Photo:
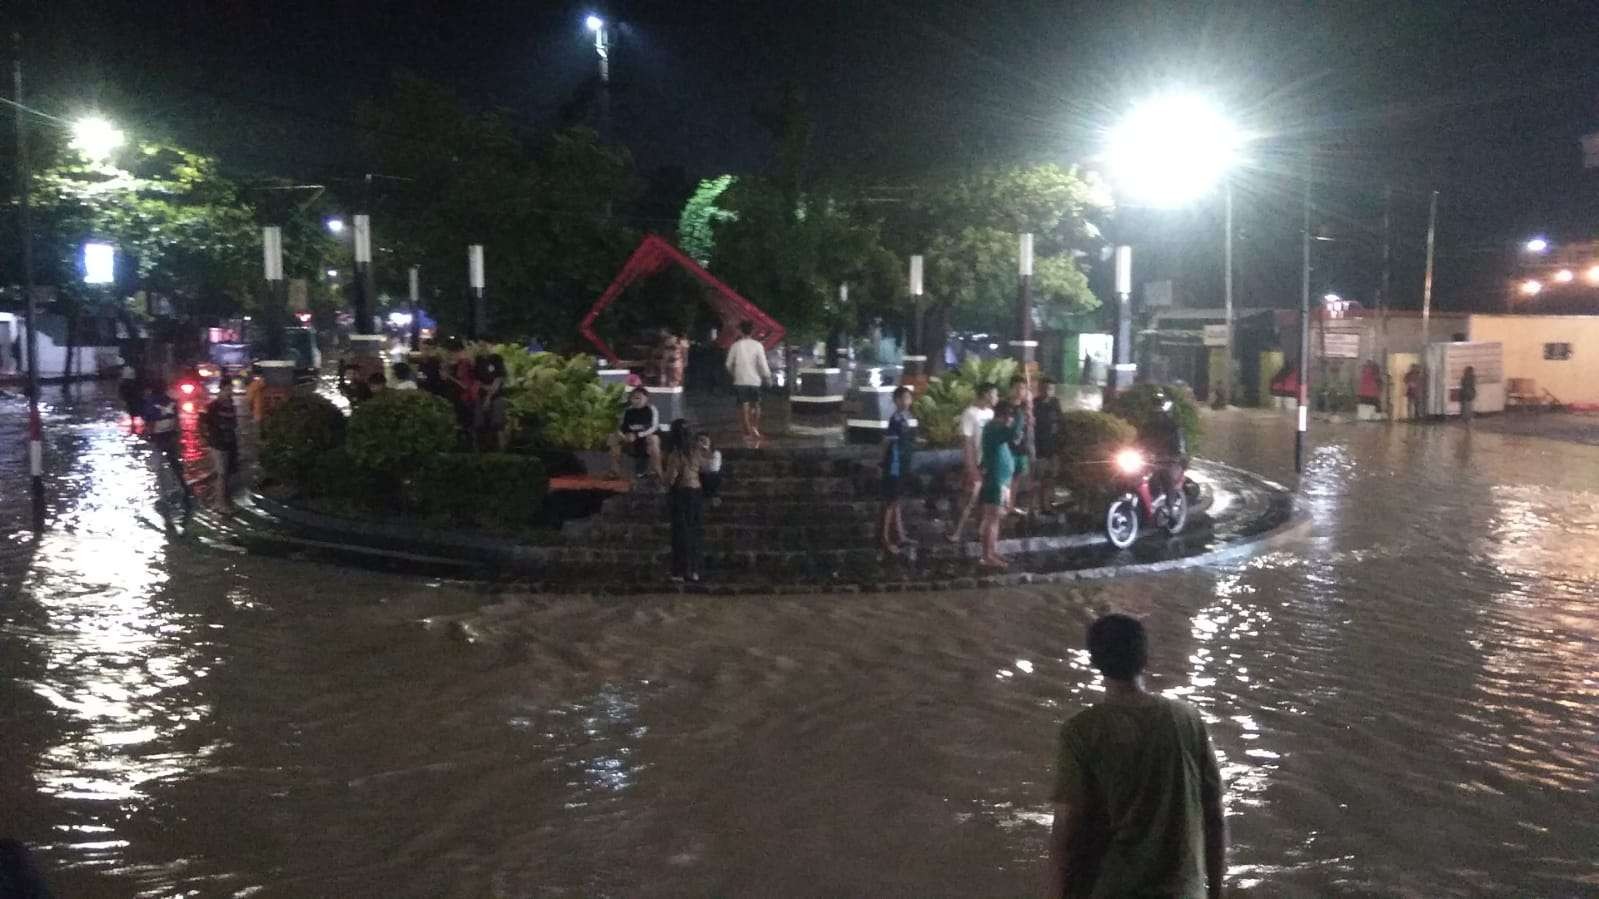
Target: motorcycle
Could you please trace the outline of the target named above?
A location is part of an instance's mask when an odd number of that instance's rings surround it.
[[[1151,483],[1157,470],[1140,450],[1129,448],[1118,452],[1113,461],[1117,491],[1105,513],[1105,533],[1110,543],[1118,549],[1124,549],[1136,542],[1142,526],[1146,524],[1165,529],[1171,536],[1180,533],[1186,525],[1189,509],[1189,500],[1184,487],[1185,476],[1177,475],[1175,484],[1163,484],[1158,493]]]

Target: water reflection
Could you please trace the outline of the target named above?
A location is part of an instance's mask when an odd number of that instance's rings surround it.
[[[204,640],[191,617],[173,609],[164,592],[169,577],[164,563],[168,537],[149,517],[155,476],[141,440],[97,425],[70,430],[70,453],[57,453],[75,463],[59,489],[60,507],[52,526],[37,544],[33,562],[23,576],[21,593],[32,603],[27,626],[11,628],[23,651],[39,660],[25,685],[54,708],[57,725],[33,767],[39,793],[62,800],[70,823],[55,825],[62,841],[52,847],[68,865],[109,865],[128,841],[117,837],[119,826],[140,809],[152,785],[192,771],[210,750],[203,745],[172,749],[171,742],[211,713],[199,681],[209,673],[209,663],[198,656]]]

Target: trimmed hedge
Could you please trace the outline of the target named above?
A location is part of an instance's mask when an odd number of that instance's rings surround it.
[[[261,423],[259,461],[268,477],[304,488],[312,476],[313,469],[324,455],[341,447],[345,439],[347,424],[344,414],[330,401],[316,394],[296,393],[268,412]]]
[[[409,498],[421,514],[453,524],[499,529],[514,529],[534,523],[549,484],[543,465],[536,459],[520,455],[452,453],[435,457],[421,466],[410,480]]]
[[[407,475],[437,456],[451,452],[456,448],[457,422],[453,409],[444,399],[422,391],[384,390],[355,408],[349,421],[346,444],[350,457],[357,465],[376,472],[397,476]]]
[[[1124,419],[1104,412],[1074,410],[1063,413],[1057,440],[1061,483],[1079,497],[1095,495],[1108,487],[1112,473],[1110,463],[1118,451],[1133,444],[1137,436],[1136,428]]]
[[[351,503],[358,506],[376,509],[395,505],[397,492],[394,478],[358,465],[345,447],[338,447],[321,455],[312,466],[305,486],[308,495],[315,498]]]

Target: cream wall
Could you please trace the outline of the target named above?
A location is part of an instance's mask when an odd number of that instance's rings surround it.
[[[1469,324],[1469,337],[1472,342],[1492,341],[1501,343],[1503,348],[1503,369],[1505,378],[1532,378],[1540,395],[1546,390],[1562,403],[1570,405],[1599,405],[1599,316],[1472,315]],[[1545,343],[1571,343],[1571,357],[1564,361],[1545,360],[1543,355]]]

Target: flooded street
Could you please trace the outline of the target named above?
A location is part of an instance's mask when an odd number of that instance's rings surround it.
[[[1308,535],[1248,562],[1098,583],[929,594],[598,599],[491,595],[475,587],[224,553],[173,540],[160,528],[147,452],[91,388],[47,417],[53,521],[41,540],[29,533],[21,400],[0,399],[0,832],[31,844],[59,896],[1033,895],[1042,883],[1056,727],[1097,695],[1082,636],[1093,615],[1114,607],[1144,617],[1150,627],[1152,687],[1201,706],[1225,762],[1234,885],[1255,896],[1595,896],[1599,883],[1599,446],[1498,427],[1320,425],[1300,500],[1314,519]],[[1236,411],[1211,418],[1202,454],[1293,484],[1290,419]]]

